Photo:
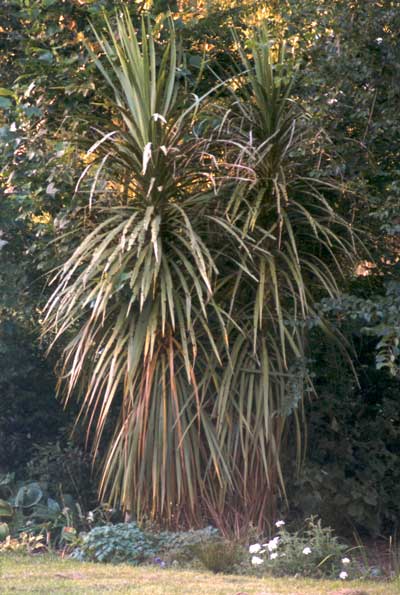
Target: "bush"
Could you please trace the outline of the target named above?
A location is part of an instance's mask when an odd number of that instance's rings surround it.
[[[219,533],[217,529],[210,526],[202,529],[177,532],[164,531],[158,534],[158,541],[160,549],[164,555],[168,560],[188,561],[196,557],[199,546],[212,543],[219,539]]]
[[[400,513],[400,413],[398,405],[399,381],[384,370],[376,370],[374,366],[376,340],[364,337],[358,328],[346,326],[342,331],[355,348],[358,357],[354,362],[357,378],[340,354],[322,342],[320,335],[314,335],[311,346],[315,361],[312,370],[316,376],[314,380],[319,398],[310,400],[304,405],[308,423],[308,443],[313,446],[308,449],[306,461],[299,475],[293,462],[294,451],[287,453],[286,471],[288,496],[292,514],[301,520],[315,513],[322,519],[324,524],[333,527],[338,534],[350,538],[355,530],[363,536],[367,533],[374,536],[393,533],[396,529]]]
[[[35,345],[37,336],[25,328],[18,320],[8,319],[0,303],[0,469],[0,473],[15,472],[19,475],[24,474],[23,468],[29,460],[36,444],[42,444],[56,439],[62,426],[68,422],[68,417],[55,397],[55,381],[50,369],[50,365],[44,360],[42,352]],[[0,294],[4,290],[0,270]]]
[[[33,451],[32,456],[26,467],[26,473],[28,478],[47,486],[47,490],[52,497],[57,499],[62,494],[69,493],[79,503],[82,509],[87,510],[93,508],[97,505],[97,489],[96,472],[93,468],[92,456],[81,447],[69,441],[62,443],[57,441],[40,445],[36,445]]]
[[[56,500],[49,494],[46,484],[35,482],[27,482],[15,481],[14,474],[0,475],[0,541],[5,540],[14,545],[13,537],[17,539],[17,545],[21,536],[27,535],[28,540],[26,543],[22,540],[23,545],[31,546],[30,538],[45,538],[46,545],[58,546],[65,541],[65,535],[77,534],[77,527],[82,526],[83,515],[81,509],[70,494],[60,494]]]
[[[200,543],[193,547],[193,551],[202,564],[209,570],[216,573],[231,573],[235,572],[238,566],[242,561],[244,557],[244,552],[243,547],[236,543],[227,541],[227,540],[218,539],[218,540]]]
[[[348,547],[340,543],[333,533],[332,528],[322,527],[321,521],[312,517],[306,520],[306,530],[291,533],[286,530],[282,520],[277,523],[279,530],[277,536],[263,544],[254,544],[250,546],[249,551],[252,556],[251,561],[254,567],[259,567],[275,576],[294,575],[317,578],[335,578],[339,577],[345,579],[353,572],[351,560],[344,555]]]
[[[73,552],[72,557],[81,560],[99,562],[128,562],[132,564],[138,564],[156,555],[157,550],[156,546],[157,542],[140,530],[136,523],[120,523],[115,525],[102,526],[93,528],[89,533],[83,536],[82,544]]]
[[[110,562],[114,563],[123,562],[138,564],[156,557],[161,561],[161,557],[166,558],[169,563],[175,560],[188,561],[196,557],[196,548],[201,544],[215,540],[218,534],[217,530],[211,527],[199,530],[193,530],[185,532],[167,532],[156,533],[146,532],[140,529],[137,524],[133,523],[123,523],[92,528],[90,532],[83,536],[81,545],[73,552],[72,557],[84,561]]]

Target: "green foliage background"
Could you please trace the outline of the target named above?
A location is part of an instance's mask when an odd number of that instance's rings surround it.
[[[295,91],[325,131],[320,147],[323,172],[350,186],[353,197],[337,206],[343,214],[352,218],[363,231],[374,267],[369,277],[342,282],[345,299],[320,305],[353,346],[353,364],[358,374],[358,381],[336,351],[322,346],[317,330],[311,340],[313,356],[309,364],[320,397],[306,404],[309,448],[301,475],[288,484],[289,502],[298,515],[320,512],[331,523],[346,531],[348,522],[375,534],[393,529],[399,518],[398,473],[400,450],[399,389],[397,363],[400,328],[397,307],[399,297],[398,272],[400,122],[398,113],[400,50],[396,36],[400,23],[399,2],[334,2],[311,0],[303,3],[288,1],[270,3],[266,15],[272,32],[295,40],[297,54],[302,56],[301,76]],[[47,298],[44,273],[59,261],[63,249],[50,243],[57,231],[77,216],[78,203],[72,199],[77,178],[84,167],[83,156],[73,146],[89,146],[96,136],[86,122],[96,124],[109,118],[109,108],[100,101],[104,86],[82,41],[94,38],[87,19],[100,26],[103,8],[111,10],[118,4],[128,5],[136,23],[143,7],[140,3],[103,1],[57,2],[50,0],[5,1],[0,22],[0,139],[2,150],[0,157],[0,239],[9,242],[0,249],[0,436],[1,470],[23,469],[35,445],[66,438],[66,430],[76,414],[73,408],[64,413],[56,400],[51,360],[46,362],[38,339],[41,309]],[[186,85],[194,87],[206,41],[209,69],[201,81],[204,88],[231,65],[232,47],[226,24],[229,20],[245,28],[254,11],[254,3],[210,2],[207,13],[196,10],[186,19],[185,4],[175,25],[187,52]],[[291,461],[287,461],[287,477],[293,477]],[[153,13],[166,9],[158,3]]]

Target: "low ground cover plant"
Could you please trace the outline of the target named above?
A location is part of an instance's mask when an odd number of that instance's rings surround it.
[[[275,576],[291,575],[318,578],[339,578],[343,580],[358,577],[362,574],[360,567],[350,557],[348,545],[342,544],[334,534],[331,528],[322,526],[321,520],[311,516],[306,522],[305,529],[293,532],[288,532],[284,521],[279,521],[275,524],[278,530],[276,536],[264,543],[255,543],[250,545],[249,550],[251,557],[251,564],[261,573],[269,573]]]
[[[152,539],[139,528],[136,523],[120,523],[115,525],[94,527],[90,532],[83,536],[81,543],[72,554],[73,558],[83,561],[110,562],[128,562],[133,564],[137,564],[155,556],[157,552],[157,539]]]
[[[183,532],[170,532],[166,531],[157,533],[142,530],[136,522],[95,527],[86,534],[83,534],[80,544],[72,553],[73,558],[84,561],[107,562],[127,562],[135,565],[146,562],[154,562],[161,565],[168,563],[193,560],[196,556],[196,551],[201,553],[201,550],[197,549],[200,545],[216,541],[218,537],[218,531],[211,527]]]

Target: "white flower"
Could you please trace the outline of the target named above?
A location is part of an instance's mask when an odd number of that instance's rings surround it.
[[[158,113],[154,113],[152,116],[153,119],[156,123],[159,120],[164,123],[168,123],[167,122],[164,116]]]
[[[327,102],[329,105],[333,105],[337,103],[339,101],[335,98],[331,98],[327,100]]]
[[[305,555],[307,555],[311,554],[312,551],[310,547],[305,547],[302,552]]]
[[[275,525],[278,529],[279,528],[285,525],[285,522],[282,520],[280,520],[276,522]]]
[[[343,565],[351,564],[350,563],[350,559],[346,557],[341,560],[341,561]]]
[[[383,38],[379,37],[375,40],[379,45],[383,42]]]
[[[269,552],[271,552],[277,549],[278,547],[279,539],[280,539],[279,537],[275,537],[266,544],[267,549],[268,547]]]
[[[339,575],[340,579],[344,580],[348,578],[348,573],[345,571],[341,571]]]
[[[259,553],[261,549],[262,549],[260,544],[257,543],[252,545],[249,548],[249,553],[251,554],[255,554]]]
[[[251,563],[254,565],[259,565],[263,563],[264,561],[263,559],[256,556],[253,556],[251,560]]]
[[[270,559],[272,560],[277,558],[278,557],[278,553],[276,552],[274,552],[270,554]]]
[[[46,189],[46,193],[54,197],[55,195],[59,190],[59,189],[55,187],[55,186],[52,181],[47,187]]]

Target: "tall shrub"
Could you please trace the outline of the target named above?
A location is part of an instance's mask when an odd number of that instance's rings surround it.
[[[127,11],[116,19],[116,31],[107,19],[105,33],[95,32],[98,46],[92,56],[113,94],[111,122],[87,153],[87,166],[78,183],[79,194],[87,192],[87,203],[75,219],[69,253],[53,282],[55,288],[46,308],[45,331],[66,342],[60,370],[60,388],[65,386],[65,400],[77,395],[81,400],[81,414],[87,418],[96,451],[112,411],[120,413],[104,466],[101,490],[139,518],[147,515],[171,525],[200,524],[208,517],[223,529],[239,529],[251,520],[264,528],[273,517],[277,492],[284,486],[279,460],[287,418],[294,413],[300,436],[299,410],[305,389],[311,387],[306,368],[306,321],[317,297],[339,293],[336,274],[351,262],[354,252],[349,225],[335,211],[338,190],[332,183],[312,175],[315,144],[311,122],[291,97],[292,75],[283,47],[276,62],[264,29],[258,29],[248,50],[241,49],[243,72],[224,85],[228,101],[221,100],[203,112],[205,96],[191,103],[177,77],[179,61],[173,26],[170,21],[167,42],[144,21],[140,32],[135,31]]]

